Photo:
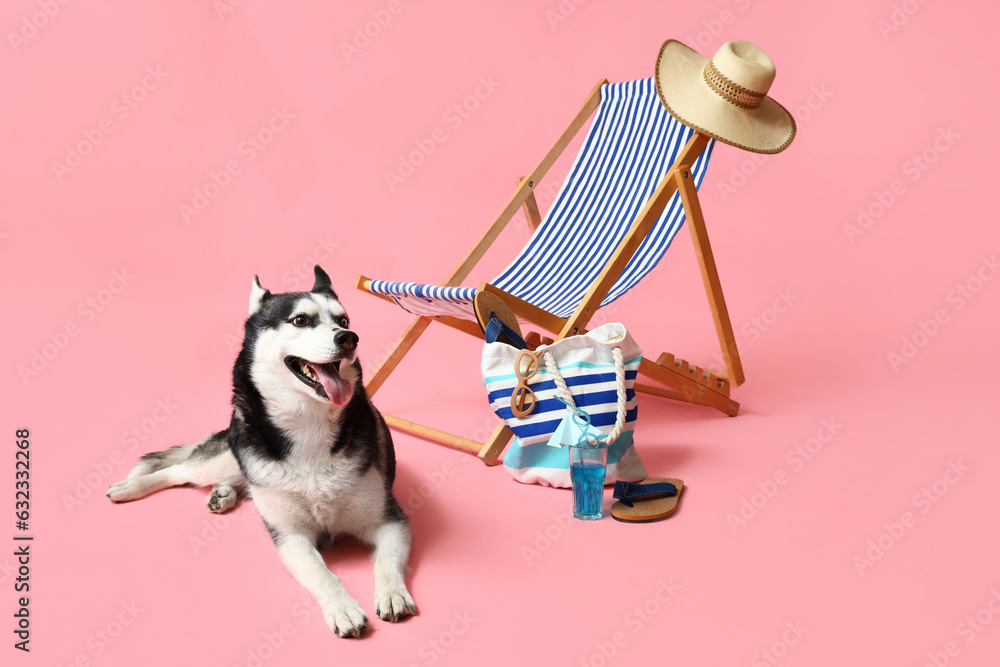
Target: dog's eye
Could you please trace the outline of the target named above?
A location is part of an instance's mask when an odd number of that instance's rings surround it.
[[[302,315],[298,315],[291,320],[292,324],[297,327],[302,327],[306,326],[309,322],[309,320],[306,316]]]
[[[340,317],[337,321],[339,325],[340,326],[345,329],[349,329],[349,320],[345,315],[344,317]]]

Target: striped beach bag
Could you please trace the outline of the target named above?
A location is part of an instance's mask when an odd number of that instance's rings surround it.
[[[504,466],[519,482],[571,488],[568,450],[560,443],[550,442],[551,437],[568,413],[566,404],[556,397],[562,397],[590,415],[591,423],[609,443],[606,483],[613,484],[616,480],[639,481],[646,478],[646,471],[635,450],[632,436],[637,414],[637,402],[633,386],[643,353],[621,323],[607,323],[583,335],[568,337],[547,346],[540,346],[535,352],[540,362],[526,374],[523,369],[514,369],[519,349],[503,343],[486,343],[482,357],[482,371],[492,409],[514,431],[515,439],[503,458]],[[517,388],[526,384],[534,395],[534,406],[530,413],[520,418],[513,413],[512,396]]]

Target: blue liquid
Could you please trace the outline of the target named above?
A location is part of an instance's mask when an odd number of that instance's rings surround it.
[[[600,519],[602,515],[603,491],[606,473],[606,466],[592,461],[585,462],[574,462],[570,467],[570,473],[574,496],[574,517],[581,519]]]

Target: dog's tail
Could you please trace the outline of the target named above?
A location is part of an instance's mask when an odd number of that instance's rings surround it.
[[[228,449],[228,430],[215,432],[200,442],[173,446],[164,451],[152,452],[143,455],[137,464],[128,475],[126,479],[143,476],[171,466],[176,465],[193,458],[211,458]]]

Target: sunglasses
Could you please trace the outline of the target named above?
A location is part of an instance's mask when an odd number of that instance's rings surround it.
[[[518,383],[511,395],[511,408],[513,415],[517,418],[524,418],[534,410],[536,402],[535,392],[528,385],[528,381],[537,374],[539,367],[538,356],[526,349],[521,349],[515,358],[514,371]]]

